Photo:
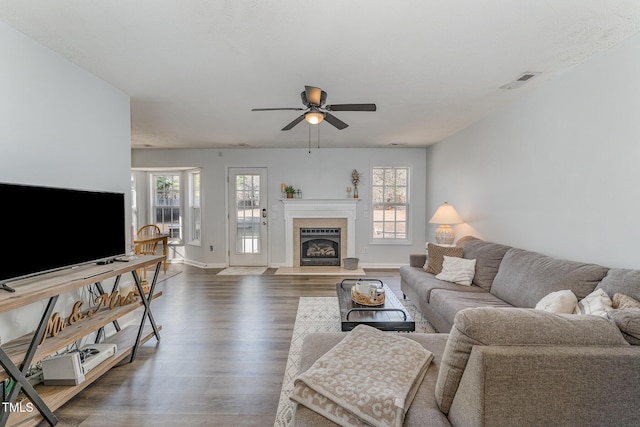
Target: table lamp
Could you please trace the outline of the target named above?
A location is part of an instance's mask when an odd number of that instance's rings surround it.
[[[436,241],[438,244],[447,245],[452,245],[455,237],[455,230],[449,225],[462,223],[464,222],[453,206],[451,206],[446,202],[438,208],[433,216],[428,223],[439,224],[440,226],[435,230]]]

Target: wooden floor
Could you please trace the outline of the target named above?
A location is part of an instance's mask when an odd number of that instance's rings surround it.
[[[273,426],[299,298],[303,296],[335,296],[335,285],[341,278],[317,276],[274,276],[275,268],[259,276],[215,276],[219,269],[202,269],[183,265],[170,267],[184,272],[158,284],[164,295],[152,303],[156,323],[162,324],[161,341],[158,345],[153,339],[141,348],[135,361],[114,368],[57,411],[60,426],[98,427],[103,426]],[[367,276],[381,278],[400,298],[398,270],[368,270]]]

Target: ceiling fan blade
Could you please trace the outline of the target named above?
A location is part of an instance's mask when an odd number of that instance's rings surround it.
[[[327,112],[325,112],[325,120],[332,125],[338,129],[341,130],[349,126],[345,123],[333,115]]]
[[[254,108],[250,111],[267,111],[286,110],[294,110],[298,111],[300,110],[304,110],[304,108]]]
[[[304,115],[301,115],[295,119],[290,123],[283,128],[282,127],[282,131],[290,130],[291,129],[303,120],[305,116]]]
[[[309,86],[305,86],[305,88],[306,98],[309,103],[316,105],[321,105],[322,91],[320,88]]]
[[[338,104],[324,106],[326,110],[333,111],[376,111],[376,104],[369,103],[371,104]]]

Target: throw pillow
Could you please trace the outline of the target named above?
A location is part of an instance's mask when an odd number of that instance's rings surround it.
[[[577,298],[571,290],[562,290],[560,291],[552,292],[544,297],[536,304],[535,309],[555,313],[573,314],[578,302]]]
[[[428,271],[428,254],[429,256],[428,249],[428,243],[425,243],[425,251],[426,257],[425,262],[423,268],[424,271]]]
[[[624,338],[632,345],[640,345],[640,308],[629,308],[625,309],[617,309],[607,312],[607,318],[613,320],[620,330]]]
[[[471,285],[475,272],[476,259],[468,259],[446,256],[443,257],[442,272],[436,275],[436,279],[447,281],[462,285],[469,286]]]
[[[550,313],[532,309],[514,308],[483,307],[464,309],[457,313],[445,347],[436,384],[435,393],[436,402],[443,413],[448,414],[469,359],[473,346],[479,345],[483,346],[536,345],[597,346],[629,346],[618,327],[610,320],[600,317],[580,317],[571,315]]]
[[[640,302],[631,297],[624,294],[618,293],[614,293],[612,301],[614,310],[616,309],[640,308]]]
[[[428,243],[427,272],[434,274],[439,274],[442,270],[442,264],[445,256],[456,257],[461,258],[463,254],[463,248],[455,246],[442,246],[430,243]]]
[[[607,311],[613,310],[612,302],[609,296],[601,289],[597,289],[578,302],[573,314],[585,314],[605,316]]]

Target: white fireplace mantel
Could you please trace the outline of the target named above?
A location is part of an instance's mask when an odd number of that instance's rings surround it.
[[[294,238],[293,234],[294,226],[294,219],[301,218],[343,218],[347,220],[347,228],[346,232],[347,242],[347,257],[356,257],[356,242],[355,233],[356,209],[359,199],[282,199],[281,201],[284,205],[285,235],[285,258],[286,266],[293,267],[294,257]]]

